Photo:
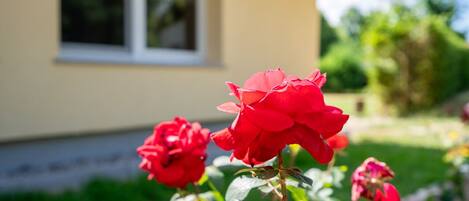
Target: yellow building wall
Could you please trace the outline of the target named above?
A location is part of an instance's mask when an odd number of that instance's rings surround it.
[[[306,75],[317,62],[319,46],[319,17],[314,0],[222,0],[220,5],[221,43],[221,65],[197,66],[122,65],[57,62],[56,58],[60,50],[59,19],[59,0],[1,0],[0,5],[0,141],[6,141],[66,135],[82,134],[151,125],[179,114],[191,120],[205,121],[232,118],[216,109],[217,105],[230,99],[224,82],[228,80],[240,83],[253,73],[271,67],[281,66],[287,73],[293,74]]]

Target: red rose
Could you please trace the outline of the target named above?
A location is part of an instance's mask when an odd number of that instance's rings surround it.
[[[190,123],[183,118],[179,117],[175,117],[173,121],[163,122],[155,126],[153,134],[146,139],[143,145],[137,149],[137,153],[143,158],[139,168],[149,172],[149,180],[154,178],[159,182],[169,186],[183,188],[189,183],[198,181],[204,173],[205,167],[204,163],[206,156],[206,150],[209,140],[209,130],[201,127],[199,123]]]
[[[230,82],[226,83],[240,103],[227,102],[217,107],[220,111],[237,114],[236,118],[230,127],[216,133],[212,137],[216,144],[224,150],[233,150],[232,156],[250,165],[260,164],[274,157],[288,144],[299,144],[309,152],[319,163],[326,163],[331,160],[334,150],[324,141],[340,132],[349,115],[344,115],[340,109],[325,104],[321,88],[327,78],[317,70],[304,80],[294,76],[286,76],[282,70],[278,69],[259,72],[251,76],[244,84],[242,88]]]
[[[384,163],[379,161],[374,158],[370,157],[363,162],[354,172],[352,175],[352,201],[357,201],[361,197],[371,200],[378,201],[399,201],[400,199],[399,194],[396,188],[391,184],[386,182],[394,178],[394,172]]]
[[[465,104],[462,110],[461,118],[464,123],[469,123],[469,102]]]
[[[349,143],[348,137],[344,134],[340,134],[340,133],[336,135],[328,139],[327,138],[327,142],[332,149],[337,150],[341,150],[347,147]]]

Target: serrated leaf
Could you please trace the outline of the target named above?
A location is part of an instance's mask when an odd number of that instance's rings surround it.
[[[231,182],[231,183],[228,188],[225,197],[226,201],[240,201],[245,199],[248,195],[251,190],[251,189],[259,187],[267,184],[267,182],[258,178],[253,177],[241,176],[236,178]]]
[[[253,172],[258,168],[244,168],[242,169],[241,169],[235,172],[234,174],[235,176],[241,174],[249,172]]]
[[[306,193],[305,189],[299,188],[289,185],[288,187],[287,185],[287,190],[290,191],[290,192],[292,196],[295,201],[308,201],[307,193]]]
[[[274,168],[271,166],[266,166],[264,167],[245,168],[240,170],[239,170],[234,174],[237,175],[249,172],[253,173],[253,176],[255,176],[261,179],[269,179],[274,177],[278,174],[278,170]]]
[[[271,166],[266,166],[268,167],[261,168],[255,171],[255,176],[259,178],[267,180],[268,179],[270,179],[276,176],[278,176],[277,175],[279,171]]]
[[[297,170],[293,169],[285,169],[285,173],[290,176],[296,179],[300,182],[307,184],[311,186],[313,185],[313,181],[312,179],[308,177],[303,175],[302,173]]]

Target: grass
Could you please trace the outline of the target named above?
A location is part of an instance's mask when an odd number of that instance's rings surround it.
[[[442,159],[444,151],[440,149],[411,146],[388,143],[378,143],[370,141],[365,141],[355,144],[351,144],[346,150],[346,156],[342,157],[337,157],[336,165],[345,165],[349,167],[345,181],[343,181],[344,186],[340,189],[335,190],[335,196],[341,200],[350,200],[350,191],[351,187],[350,180],[350,176],[355,168],[363,162],[367,158],[371,156],[385,162],[394,170],[396,177],[392,182],[399,190],[402,195],[407,195],[414,192],[419,188],[435,182],[440,182],[445,180],[446,176],[447,164],[443,163]],[[297,164],[300,168],[305,169],[310,167],[315,163],[308,154],[302,153],[298,158]]]

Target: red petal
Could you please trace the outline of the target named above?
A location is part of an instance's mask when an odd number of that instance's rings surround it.
[[[292,126],[293,126],[294,122],[292,118],[291,118],[287,115],[277,111],[265,109],[258,107],[256,107],[246,106],[244,112],[245,110],[245,115],[248,117],[251,122],[262,129],[267,131],[278,132],[286,129]]]
[[[240,95],[238,90],[239,88],[240,87],[235,84],[231,82],[226,82],[226,84],[229,88],[231,90],[232,94],[233,95],[239,99],[240,99]]]
[[[307,151],[320,163],[324,164],[329,163],[333,156],[333,151],[329,146],[323,139],[321,139],[320,135],[309,129],[307,129],[299,126],[292,130],[294,132],[297,143],[301,146]]]
[[[232,131],[234,141],[234,145],[237,147],[242,146],[246,146],[251,143],[261,130],[261,129],[251,122],[246,116],[244,111],[241,111],[236,118],[232,124],[230,130],[231,133]]]
[[[257,102],[265,96],[266,92],[252,90],[240,89],[239,91],[240,95],[240,100],[245,104],[249,104],[247,105]]]
[[[226,128],[222,130],[214,133],[211,136],[212,140],[216,143],[215,144],[224,150],[228,151],[233,149],[234,147],[234,140],[232,135],[228,128]]]
[[[349,142],[349,141],[346,135],[342,134],[338,134],[334,136],[328,139],[327,138],[327,142],[332,149],[337,150],[343,149],[348,146]]]
[[[243,88],[248,89],[261,91],[266,92],[270,91],[272,88],[282,83],[285,78],[285,74],[281,69],[277,69],[275,70],[270,70],[263,72],[259,72],[252,75],[249,79],[244,82]]]
[[[313,82],[320,88],[325,84],[327,80],[326,78],[326,74],[321,74],[320,70],[316,69],[312,74],[307,77],[307,79]]]
[[[340,109],[331,106],[327,106],[322,112],[307,113],[296,116],[295,120],[300,123],[306,125],[310,128],[314,130],[322,135],[325,140],[332,136],[336,134],[342,130],[343,126],[347,121],[349,117],[348,115],[344,115]]]
[[[240,109],[240,107],[236,104],[233,102],[227,102],[222,104],[218,106],[217,105],[217,109],[223,112],[237,114],[235,113],[239,113]]]
[[[383,187],[384,193],[384,195],[379,188],[376,192],[376,194],[374,200],[375,201],[400,201],[400,197],[399,193],[395,187],[392,184],[388,183],[384,183]]]
[[[279,86],[266,95],[259,103],[266,105],[266,107],[278,110],[288,114],[304,113],[309,112],[315,112],[321,109],[325,106],[324,99],[323,95],[319,88],[315,85],[309,82],[299,81],[293,81],[283,86]]]

